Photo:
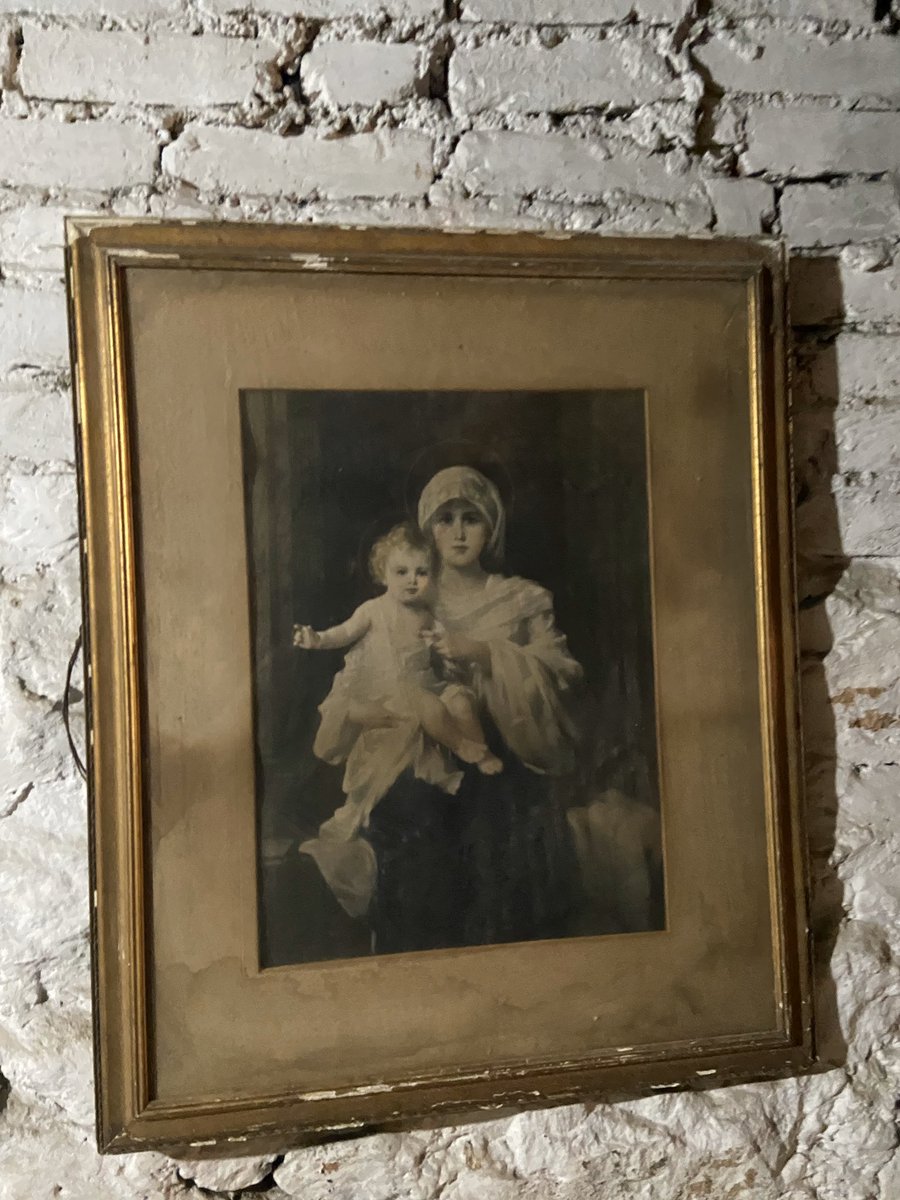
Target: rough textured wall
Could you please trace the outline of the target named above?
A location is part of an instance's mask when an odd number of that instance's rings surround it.
[[[900,206],[900,39],[888,0],[270,0],[0,0],[0,654],[2,658],[0,862],[0,1197],[6,1200],[178,1197],[192,1189],[318,1200],[601,1198],[797,1200],[898,1200],[900,1161],[894,1106],[900,1072],[898,745],[900,741],[900,456]],[[176,1164],[155,1154],[101,1160],[93,1151],[84,795],[68,757],[59,714],[65,668],[79,622],[74,485],[62,279],[61,214],[74,211],[145,215],[699,234],[781,232],[795,248],[796,426],[808,771],[822,1051],[831,1068],[809,1078],[603,1106],[536,1112],[475,1127],[363,1140],[223,1165]]]

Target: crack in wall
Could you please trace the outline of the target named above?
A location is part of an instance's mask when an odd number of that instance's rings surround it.
[[[12,816],[28,798],[32,792],[35,786],[33,782],[29,782],[17,793],[9,804],[0,811],[0,819],[4,819]]]

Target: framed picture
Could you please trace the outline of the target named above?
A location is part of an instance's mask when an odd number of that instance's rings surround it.
[[[812,1055],[797,728],[782,254],[777,244],[74,220],[67,231],[80,467],[91,759],[98,1141],[105,1151],[157,1148],[228,1153],[496,1108],[731,1081],[804,1068]]]

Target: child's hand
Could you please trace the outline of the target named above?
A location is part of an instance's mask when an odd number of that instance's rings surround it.
[[[318,648],[320,641],[320,636],[311,626],[301,625],[295,625],[293,633],[293,645],[302,649],[311,650]]]
[[[421,630],[419,635],[426,644],[431,648],[435,648],[437,643],[446,633],[445,627],[439,621],[435,621],[429,626]]]
[[[423,632],[423,636],[440,657],[451,662],[472,662],[482,665],[485,659],[489,662],[489,652],[484,643],[467,637],[463,634],[450,632],[437,622],[432,630]]]

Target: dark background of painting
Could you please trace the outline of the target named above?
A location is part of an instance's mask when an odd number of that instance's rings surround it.
[[[291,647],[292,623],[303,622],[320,629],[344,620],[360,602],[378,593],[365,566],[373,540],[399,521],[414,517],[419,491],[437,470],[456,463],[476,467],[498,484],[507,509],[507,546],[503,572],[536,580],[553,592],[558,624],[583,668],[593,700],[594,787],[618,789],[629,798],[658,808],[651,621],[646,450],[642,392],[245,392],[241,396],[255,665],[263,956],[282,961],[276,945],[282,924],[301,919],[272,888],[278,865],[298,839],[311,835],[342,801],[339,769],[320,763],[311,753],[320,704],[342,662],[343,652],[302,652]],[[344,926],[338,915],[326,937],[344,945],[327,957],[366,952],[364,931]],[[323,921],[306,895],[304,903],[310,922]]]

